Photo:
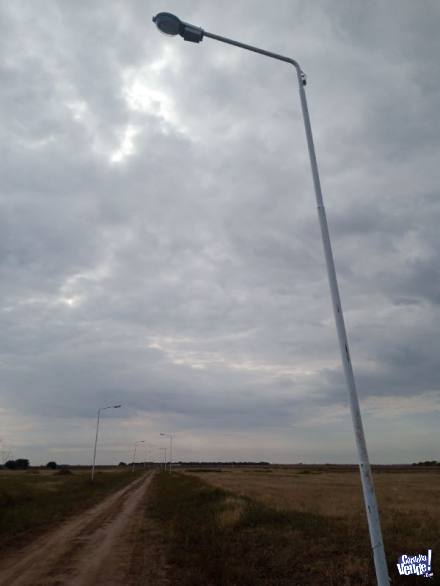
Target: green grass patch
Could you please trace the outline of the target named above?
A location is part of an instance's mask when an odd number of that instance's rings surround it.
[[[90,482],[90,474],[83,471],[61,476],[57,471],[38,474],[30,471],[14,472],[0,471],[0,548],[18,544],[26,540],[32,535],[52,524],[59,522],[68,516],[93,505],[107,495],[135,479],[140,473],[123,472],[117,471],[96,472],[94,483]]]
[[[249,586],[271,585],[284,586],[325,584],[329,586],[352,585],[370,586],[375,583],[373,566],[369,556],[368,536],[357,536],[353,543],[353,529],[341,520],[328,518],[312,512],[277,510],[248,498],[211,486],[191,475],[162,473],[154,478],[148,515],[156,519],[163,530],[167,544],[171,583],[186,586]]]

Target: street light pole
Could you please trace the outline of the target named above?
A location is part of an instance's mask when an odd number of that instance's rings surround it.
[[[166,469],[166,447],[160,447],[159,449],[162,453],[162,461],[163,459],[161,466],[165,471]]]
[[[171,433],[160,433],[161,436],[169,437],[170,441],[170,456],[169,467],[169,471],[171,474],[172,458],[172,447],[173,437]]]
[[[92,468],[91,473],[91,481],[95,480],[94,479],[95,467],[96,458],[96,454],[98,438],[99,429],[100,417],[100,412],[107,409],[115,408],[119,408],[122,406],[120,405],[111,405],[113,406],[108,406],[103,408],[99,408],[97,412],[97,418],[96,431],[94,447],[93,460]]]
[[[305,91],[306,77],[298,63],[293,59],[230,39],[216,35],[182,21],[170,13],[159,13],[153,19],[160,31],[168,35],[180,35],[187,41],[199,43],[206,37],[257,53],[265,56],[289,63],[295,67],[297,77],[305,131],[311,167],[319,220],[329,283],[342,363],[349,395],[351,412],[356,444],[365,505],[378,586],[389,586],[389,580],[378,509],[371,469],[369,461],[353,370],[350,357],[348,341],[344,321],[337,280],[335,266],[322,194],[312,132]]]
[[[151,454],[151,464],[153,468],[154,466],[154,449],[158,447],[154,444],[148,443],[145,444],[146,450],[146,456],[147,460],[146,464],[148,464],[148,454]]]
[[[132,472],[134,472],[135,468],[135,460],[137,445],[140,444],[145,443],[145,440],[141,440],[134,443],[133,461],[132,464]]]

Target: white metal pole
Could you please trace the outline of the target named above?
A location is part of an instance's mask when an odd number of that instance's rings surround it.
[[[173,437],[171,433],[170,435],[170,456],[169,471],[171,474],[172,460],[172,445]]]
[[[137,444],[135,441],[134,448],[133,458],[132,467],[132,472],[134,472],[135,466],[135,460]]]
[[[356,443],[364,498],[378,586],[389,586],[389,580],[377,502],[365,438],[353,370],[350,357],[348,341],[344,321],[328,227],[321,189],[318,169],[305,91],[303,75],[299,67],[296,67],[305,130],[313,179],[322,238],[329,282],[342,362],[349,394],[351,412]]]
[[[171,469],[172,453],[172,434],[170,433],[160,433],[161,436],[165,437],[169,437],[170,441],[170,452],[169,457],[170,455],[169,466],[169,473],[171,473]],[[166,467],[165,468],[166,470]]]
[[[119,408],[122,406],[120,405],[113,405],[98,409],[97,420],[96,432],[94,449],[93,460],[91,475],[91,479],[93,482],[95,467],[96,455],[98,436],[99,425],[100,419],[100,412],[103,410],[114,408]]]
[[[91,475],[91,479],[93,482],[94,478],[95,467],[96,455],[97,445],[100,416],[100,409],[98,409],[97,416],[97,420],[96,431],[94,448],[93,461]]]

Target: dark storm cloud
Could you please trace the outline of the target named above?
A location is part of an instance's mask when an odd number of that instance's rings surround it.
[[[21,418],[32,418],[35,430],[46,419],[88,421],[101,404],[123,401],[127,411],[114,414],[122,437],[135,417],[152,417],[158,427],[224,431],[301,427],[296,442],[309,439],[308,421],[322,445],[322,461],[338,453],[338,440],[330,447],[331,426],[348,421],[346,394],[340,366],[295,77],[292,67],[205,39],[199,46],[158,35],[150,18],[165,8],[204,28],[298,58],[308,75],[308,97],[348,331],[361,401],[406,401],[418,396],[436,409],[439,320],[438,226],[440,214],[438,194],[439,81],[436,72],[438,5],[426,2],[421,9],[408,2],[386,4],[278,2],[275,11],[262,2],[238,1],[227,5],[172,1],[168,7],[152,2],[47,3],[41,13],[29,2],[2,6],[1,116],[2,130],[0,243],[1,339],[1,418],[12,444]],[[52,441],[42,430],[31,437],[43,449]],[[389,445],[376,458],[391,458]]]

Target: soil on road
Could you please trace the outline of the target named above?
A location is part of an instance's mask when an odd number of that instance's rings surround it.
[[[98,505],[82,513],[58,528],[42,536],[29,546],[10,555],[0,562],[0,585],[17,586],[117,586],[121,585],[128,586],[141,585],[167,586],[166,570],[160,536],[155,525],[146,518],[145,510],[152,473],[146,475],[113,494]]]

